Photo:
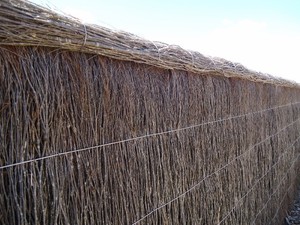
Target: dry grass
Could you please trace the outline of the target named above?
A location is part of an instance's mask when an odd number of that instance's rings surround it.
[[[132,34],[120,31],[114,31],[94,25],[85,25],[74,18],[68,17],[22,0],[2,0],[0,8],[0,45],[27,46],[42,46],[89,53],[105,56],[120,60],[124,60],[146,64],[161,68],[170,69],[178,69],[197,73],[209,72],[213,71],[215,75],[240,78],[258,82],[272,83],[276,85],[291,86],[297,86],[295,83],[270,76],[271,75],[254,72],[237,63],[233,63],[223,59],[206,57],[197,52],[184,50],[178,46],[172,46],[159,42],[153,42],[143,39]]]

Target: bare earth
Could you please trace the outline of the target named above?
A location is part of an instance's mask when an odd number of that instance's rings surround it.
[[[295,200],[293,208],[291,210],[288,215],[285,219],[285,225],[300,225],[300,188],[298,191],[297,199]]]

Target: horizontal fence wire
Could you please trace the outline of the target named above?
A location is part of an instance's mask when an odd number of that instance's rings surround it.
[[[144,135],[119,141],[112,142],[104,144],[97,145],[89,147],[71,150],[46,156],[40,157],[33,159],[21,161],[19,162],[6,165],[0,166],[0,170],[21,165],[30,163],[44,160],[69,154],[81,152],[91,150],[98,148],[101,148],[114,145],[142,139],[171,133],[190,129],[203,126],[221,122],[229,120],[236,119],[252,115],[259,113],[265,112],[276,109],[295,105],[299,104],[300,102],[293,102],[295,103],[291,103],[274,107],[269,108],[257,111],[239,115],[226,118],[224,118],[212,121],[205,122],[195,125],[193,125],[186,127],[155,133],[149,134]]]
[[[247,192],[239,199],[235,205],[229,212],[217,225],[221,225],[236,209],[242,202],[254,189],[259,183],[262,180],[271,172],[273,168],[275,168],[277,164],[281,161],[281,158],[283,158],[285,154],[289,152],[289,149],[293,147],[298,141],[300,138],[299,136],[290,146],[288,146],[282,155],[278,158],[277,162],[273,164],[269,170],[265,172],[265,174],[259,178]]]
[[[271,200],[274,195],[276,194],[283,182],[287,177],[290,171],[299,159],[300,155],[300,152],[295,159],[295,160],[292,161],[291,165],[287,171],[284,177],[280,180],[279,184],[274,191],[270,196],[268,200],[267,201],[256,215],[256,216],[252,222],[251,221],[251,225],[255,225],[255,223],[258,217],[263,211]],[[290,186],[291,188],[291,183]]]
[[[238,159],[242,157],[253,150],[257,146],[261,144],[280,133],[285,130],[290,126],[294,124],[300,120],[300,118],[297,119],[286,126],[282,128],[277,132],[274,134],[267,136],[266,138],[252,146],[246,151],[236,157],[229,162],[225,165],[208,175],[206,176],[196,184],[194,185],[186,191],[169,201],[168,202],[161,205],[151,211],[133,223],[132,225],[135,225],[139,223],[157,211],[165,207],[175,201],[183,197],[187,194],[192,191],[200,185],[206,180],[214,175],[215,175],[230,165]]]
[[[269,224],[269,225],[273,225],[273,222],[277,215],[278,215],[280,208],[281,210],[282,204],[284,201],[287,195],[292,187],[292,183],[291,182],[283,197],[282,198],[281,202],[280,202],[278,207],[274,215]]]

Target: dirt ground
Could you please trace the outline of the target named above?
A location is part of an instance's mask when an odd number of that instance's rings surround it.
[[[294,204],[294,205],[290,211],[288,215],[285,219],[285,221],[284,225],[300,225],[300,188],[299,188],[297,196],[297,199],[295,199]]]

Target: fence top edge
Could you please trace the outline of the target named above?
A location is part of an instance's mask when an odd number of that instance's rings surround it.
[[[205,56],[198,52],[186,50],[177,45],[170,45],[160,42],[149,41],[127,32],[105,28],[92,24],[85,24],[75,18],[35,4],[25,0],[3,0],[0,4],[0,46],[28,46],[51,47],[57,49],[67,50],[99,55],[108,57],[119,60],[123,60],[146,64],[160,68],[174,70],[180,70],[205,75],[210,75],[244,79],[254,82],[266,83],[278,86],[282,86],[296,88],[300,88],[300,84],[280,78],[274,77],[268,74],[253,71],[238,63],[233,62],[220,58]]]

